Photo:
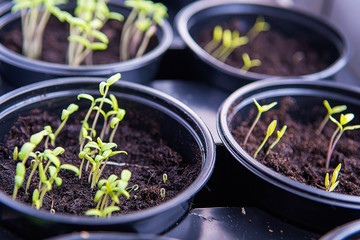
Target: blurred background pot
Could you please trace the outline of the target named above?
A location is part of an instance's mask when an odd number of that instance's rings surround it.
[[[193,54],[199,71],[199,75],[203,80],[207,80],[219,87],[227,90],[232,91],[244,85],[257,80],[273,77],[272,75],[251,72],[251,69],[247,72],[224,63],[216,59],[206,52],[196,41],[202,31],[208,27],[213,27],[218,24],[232,20],[243,30],[249,30],[253,25],[258,16],[263,16],[266,22],[270,23],[270,31],[279,32],[288,37],[295,39],[302,39],[310,46],[327,54],[328,66],[320,71],[309,74],[301,75],[295,77],[313,81],[320,79],[329,78],[335,74],[346,65],[349,58],[349,45],[348,40],[344,34],[332,24],[326,20],[297,11],[289,9],[263,4],[253,4],[235,0],[216,0],[214,1],[198,1],[188,5],[180,11],[176,17],[176,28],[188,48]]]
[[[172,28],[166,19],[163,24],[159,27],[155,35],[158,40],[158,44],[154,49],[140,57],[121,62],[116,62],[107,64],[93,65],[83,65],[75,67],[64,64],[54,63],[30,59],[22,55],[8,49],[0,42],[0,73],[3,79],[15,86],[21,86],[38,81],[59,77],[80,76],[108,77],[118,72],[121,72],[124,80],[141,83],[146,83],[153,79],[157,72],[161,58],[171,45],[173,37],[172,32]],[[15,13],[11,12],[12,3],[9,2],[1,5],[0,12],[0,32],[5,33],[13,28],[15,24],[20,24],[20,12]],[[125,17],[130,12],[130,8],[124,6],[122,0],[111,0],[108,4],[110,10],[122,13]],[[73,2],[65,6],[66,7],[75,6]]]

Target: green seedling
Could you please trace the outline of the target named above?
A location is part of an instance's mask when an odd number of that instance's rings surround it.
[[[354,113],[349,113],[347,114],[341,114],[340,119],[340,121],[338,121],[331,116],[329,116],[330,120],[335,123],[338,127],[337,128],[334,132],[330,140],[327,154],[326,163],[326,169],[328,169],[329,168],[331,156],[334,150],[336,145],[344,132],[348,130],[352,130],[359,129],[360,125],[346,126],[347,127],[343,127],[351,121],[352,121],[354,117]]]
[[[38,133],[34,134],[30,137],[30,141],[23,144],[19,153],[17,147],[15,148],[13,156],[15,161],[19,159],[21,162],[18,163],[16,169],[15,182],[13,194],[13,199],[15,199],[17,195],[18,189],[22,186],[25,176],[25,165],[29,157],[33,157],[37,155],[33,152],[36,147],[42,140],[45,136],[48,136],[53,137],[50,126],[45,126],[43,131],[41,131]],[[31,173],[30,178],[32,175]]]
[[[280,140],[283,136],[287,128],[286,124],[280,131],[277,131],[277,138],[270,146],[266,153],[267,156],[270,152],[270,150],[274,148],[275,146]]]
[[[55,183],[57,187],[62,185],[62,180],[58,175],[58,174],[61,169],[65,169],[73,171],[77,176],[79,173],[79,169],[76,167],[72,165],[68,164],[61,164],[59,159],[54,154],[50,159],[49,164],[51,161],[52,165],[47,164],[47,168],[46,166],[45,169],[42,162],[39,163],[39,168],[38,166],[40,181],[39,188],[34,190],[32,197],[33,206],[35,206],[39,210],[42,206],[43,201],[44,197],[47,192],[52,190],[54,182]],[[49,178],[48,178],[46,173],[48,173]]]
[[[270,29],[270,24],[266,22],[263,16],[258,16],[256,19],[255,23],[252,28],[248,31],[247,35],[251,41],[257,36],[260,32],[267,31]]]
[[[219,25],[218,25],[214,27],[213,33],[213,37],[211,41],[204,47],[204,50],[209,53],[213,52],[221,43],[223,34],[223,30],[221,26]]]
[[[166,173],[164,173],[163,176],[163,182],[165,185],[168,179],[168,177]]]
[[[130,196],[126,189],[132,173],[128,170],[123,170],[121,174],[121,178],[122,179],[118,180],[116,175],[112,175],[107,179],[101,179],[98,184],[99,189],[94,198],[94,202],[98,204],[95,209],[88,210],[85,214],[100,217],[110,217],[113,212],[121,210],[120,208],[114,204],[120,204],[119,196],[122,195],[129,199]],[[109,207],[109,201],[112,202]]]
[[[259,66],[261,65],[261,61],[257,59],[255,59],[251,60],[249,55],[247,53],[244,53],[243,52],[242,57],[244,64],[241,69],[242,70],[247,72],[250,68],[254,67]]]
[[[78,110],[79,106],[75,104],[71,104],[65,109],[63,109],[61,117],[62,122],[58,128],[55,132],[52,141],[52,145],[55,146],[55,142],[56,138],[62,129],[65,125],[70,115]]]
[[[163,24],[164,17],[167,17],[167,10],[166,6],[161,3],[155,3],[151,1],[147,0],[126,0],[125,5],[132,8],[131,12],[124,24],[123,29],[121,34],[120,45],[120,60],[123,61],[130,59],[134,57],[138,57],[142,56],[145,52],[147,48],[149,41],[157,30],[158,26]]]
[[[325,180],[325,189],[326,191],[331,192],[335,190],[335,189],[338,185],[339,184],[338,177],[341,167],[341,163],[340,162],[333,172],[331,179],[331,182],[330,180],[329,173],[326,173]]]
[[[161,198],[163,198],[164,199],[166,195],[166,191],[165,188],[161,188],[160,190],[160,194]]]
[[[328,121],[330,116],[337,113],[340,113],[346,110],[347,108],[347,106],[346,105],[342,105],[336,106],[332,108],[327,100],[324,100],[323,103],[325,107],[327,110],[327,114],[323,120],[322,121],[317,131],[319,132],[317,133],[321,133],[321,132]]]
[[[93,141],[89,142],[85,145],[83,151],[82,150],[79,154],[80,159],[86,158],[92,165],[92,170],[90,175],[89,176],[89,182],[91,182],[91,188],[93,189],[98,181],[105,167],[109,157],[122,153],[127,154],[127,152],[125,151],[113,151],[112,148],[116,148],[118,146],[114,143],[105,143],[99,138],[98,137],[97,142]],[[98,152],[96,156],[94,158],[93,156],[96,151]],[[102,167],[100,166],[103,165]]]
[[[257,102],[255,98],[253,100],[258,110],[258,113],[255,119],[246,136],[244,140],[243,145],[246,145],[247,142],[249,137],[255,126],[259,120],[261,116],[262,113],[267,111],[274,107],[277,103],[278,102],[273,102],[267,105],[262,106]]]
[[[267,132],[265,137],[263,141],[259,147],[256,151],[253,157],[254,157],[255,160],[259,152],[262,148],[268,139],[273,133],[275,130],[277,123],[276,119],[275,121],[274,119],[269,125],[267,129]]]
[[[228,29],[227,29],[223,31],[222,38],[222,44],[212,52],[209,52],[212,56],[223,62],[225,62],[229,55],[237,48],[241,46],[246,44],[248,42],[248,38],[244,36],[240,37],[239,31],[236,30],[232,31]]]
[[[39,59],[42,53],[43,37],[45,28],[52,13],[59,10],[55,5],[66,3],[66,0],[13,0],[14,5],[11,10],[14,12],[20,11],[21,13],[22,32],[23,40],[22,50],[24,55],[32,59]]]

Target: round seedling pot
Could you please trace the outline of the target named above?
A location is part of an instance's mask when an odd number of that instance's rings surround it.
[[[227,64],[213,57],[204,50],[196,41],[204,29],[224,22],[235,21],[239,29],[245,31],[250,30],[258,16],[263,16],[266,22],[270,23],[270,31],[278,32],[290,38],[302,40],[315,49],[321,50],[329,54],[327,58],[329,61],[328,66],[320,71],[302,75],[298,75],[295,77],[313,81],[331,77],[346,65],[350,53],[348,40],[344,34],[332,24],[326,20],[297,11],[264,4],[252,4],[234,0],[217,0],[213,1],[199,1],[188,5],[180,11],[176,17],[176,28],[189,50],[194,56],[203,80],[208,81],[221,88],[232,91],[246,84],[259,80],[267,78],[274,77],[274,75],[264,74],[241,70],[242,69]]]
[[[357,220],[350,222],[337,227],[334,229],[330,231],[321,237],[320,240],[355,240],[360,238],[360,220]]]
[[[241,189],[241,197],[232,202],[240,202],[261,208],[282,219],[307,229],[321,233],[325,233],[337,226],[356,219],[360,217],[360,197],[347,195],[334,192],[330,192],[304,184],[289,178],[265,166],[258,161],[241,146],[235,138],[232,131],[234,126],[238,126],[244,121],[248,120],[250,111],[257,111],[253,99],[254,97],[258,102],[265,101],[269,103],[276,101],[280,103],[282,99],[289,96],[295,101],[297,109],[291,116],[296,119],[301,119],[305,121],[311,121],[314,107],[325,108],[322,104],[324,99],[336,105],[344,104],[348,107],[347,112],[357,113],[360,109],[359,93],[360,89],[352,86],[344,86],[333,82],[321,81],[310,82],[297,79],[265,80],[253,83],[238,89],[225,100],[219,110],[217,126],[219,135],[227,151],[227,157],[222,157],[227,161],[229,181],[233,184],[230,189]],[[288,160],[292,159],[290,155]]]
[[[172,32],[172,28],[166,19],[158,29],[155,35],[158,40],[158,45],[152,50],[140,57],[131,59],[126,61],[110,63],[108,64],[71,66],[64,64],[54,63],[30,59],[7,48],[0,42],[0,73],[4,80],[15,86],[21,86],[39,81],[61,77],[79,76],[108,77],[118,72],[122,72],[123,80],[141,83],[145,83],[153,79],[158,70],[161,58],[171,45],[173,37]],[[5,33],[13,28],[15,24],[20,24],[20,12],[12,13],[11,9],[14,4],[10,3],[3,4],[0,10],[0,32]],[[121,0],[111,0],[108,4],[109,9],[120,13],[126,16],[130,13],[130,8],[126,7]],[[70,8],[75,6],[74,3],[69,3],[63,8]]]
[[[155,123],[160,126],[159,138],[164,140],[172,148],[183,156],[184,162],[201,164],[201,171],[192,184],[187,187],[175,197],[157,206],[138,211],[103,219],[84,216],[76,216],[68,214],[51,214],[47,211],[37,210],[12,198],[0,191],[0,214],[3,220],[2,226],[24,237],[38,239],[75,231],[103,231],[132,232],[158,234],[162,233],[172,227],[183,218],[190,208],[193,197],[207,182],[213,170],[215,159],[215,145],[208,129],[199,117],[186,106],[177,100],[157,90],[137,84],[124,81],[120,81],[111,86],[110,92],[115,95],[122,108],[126,109],[128,119],[143,119],[139,120],[129,120],[139,128],[145,130]],[[0,105],[1,141],[5,141],[3,137],[7,133],[19,115],[28,115],[32,109],[37,108],[51,112],[57,113],[70,104],[76,102],[76,98],[79,93],[87,93],[97,97],[98,93],[99,83],[105,79],[85,77],[81,78],[63,78],[44,81],[19,88],[0,97]],[[145,124],[145,119],[151,119],[150,124]],[[84,109],[88,108],[88,104]]]

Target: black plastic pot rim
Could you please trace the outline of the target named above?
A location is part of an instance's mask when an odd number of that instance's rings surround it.
[[[342,225],[334,229],[322,236],[319,240],[343,240],[349,237],[360,232],[360,220],[355,220],[348,223]]]
[[[298,76],[288,76],[285,78],[298,78],[300,77],[304,80],[315,81],[315,80],[327,78],[333,75],[345,66],[351,54],[349,48],[350,42],[347,36],[337,27],[324,18],[299,11],[295,9],[284,8],[277,4],[270,4],[266,1],[259,3],[260,2],[255,2],[239,0],[213,0],[211,1],[196,1],[186,6],[176,15],[175,20],[176,29],[187,46],[200,58],[214,68],[227,74],[236,77],[246,78],[253,81],[260,79],[265,79],[271,77],[278,77],[269,75],[245,71],[231,66],[213,57],[197,44],[190,34],[188,28],[189,20],[190,22],[192,16],[198,13],[214,7],[237,4],[238,5],[248,5],[263,6],[271,8],[283,9],[285,11],[290,11],[300,15],[302,15],[315,20],[315,21],[320,22],[339,33],[345,46],[342,52],[339,53],[340,57],[332,64],[322,71],[310,74]]]
[[[163,24],[159,27],[162,31],[163,35],[161,39],[159,39],[159,44],[154,49],[140,57],[121,62],[105,64],[72,66],[65,64],[54,63],[31,59],[7,49],[4,45],[0,44],[0,59],[16,66],[21,66],[29,70],[43,72],[46,68],[48,73],[67,75],[73,75],[75,71],[80,75],[83,73],[87,75],[107,75],[112,74],[114,68],[121,69],[123,71],[127,71],[141,67],[153,61],[158,57],[164,54],[167,49],[171,46],[173,39],[173,33],[172,28],[167,20],[165,18]],[[8,19],[12,16],[1,16],[3,14],[14,14],[13,18],[20,17],[20,13],[9,13],[14,3],[11,2],[1,5],[0,4],[0,29],[8,23]],[[125,8],[129,7],[123,6]]]
[[[232,93],[223,103],[218,110],[217,125],[217,130],[222,142],[236,160],[250,171],[266,181],[270,182],[279,188],[283,189],[299,196],[319,202],[330,204],[341,207],[349,207],[350,206],[355,209],[360,209],[360,197],[347,195],[333,192],[328,192],[296,181],[282,175],[260,163],[256,160],[242,148],[232,135],[228,125],[228,121],[229,117],[228,112],[234,102],[240,99],[246,93],[264,88],[276,86],[289,86],[286,88],[296,88],[301,87],[305,89],[309,89],[313,86],[328,87],[336,89],[342,89],[346,91],[354,92],[360,95],[360,87],[341,85],[338,83],[319,80],[314,82],[304,81],[300,81],[297,79],[285,79],[277,80],[271,79],[269,80],[262,80],[248,84]],[[238,158],[250,159],[248,161],[239,161]]]
[[[135,90],[149,96],[154,100],[159,99],[162,101],[170,103],[182,111],[186,113],[187,119],[196,122],[206,141],[206,149],[201,149],[202,153],[206,152],[208,154],[206,157],[207,161],[203,164],[202,169],[199,175],[192,184],[188,186],[185,190],[172,199],[169,200],[160,205],[143,210],[119,216],[113,216],[110,218],[101,219],[82,216],[77,216],[62,214],[51,214],[45,211],[35,209],[18,201],[14,201],[11,197],[0,191],[0,202],[11,208],[28,215],[43,219],[50,222],[55,221],[65,224],[97,225],[99,226],[126,223],[141,219],[145,219],[158,214],[165,210],[170,209],[177,203],[181,203],[185,202],[191,198],[204,186],[211,176],[215,163],[215,145],[211,134],[206,125],[196,113],[183,103],[176,99],[158,90],[142,85],[135,83],[123,81],[118,81],[114,85]],[[81,83],[86,87],[87,84],[98,84],[106,78],[80,77],[70,77],[64,78],[53,79],[32,84],[16,89],[0,97],[0,104],[27,93],[44,88],[63,85]],[[25,101],[31,101],[30,98]]]

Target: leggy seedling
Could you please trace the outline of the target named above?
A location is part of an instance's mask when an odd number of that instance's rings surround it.
[[[143,55],[148,45],[149,41],[154,34],[157,30],[157,26],[163,24],[163,20],[167,15],[167,8],[161,3],[153,3],[152,1],[144,0],[126,0],[124,4],[132,8],[132,10],[125,22],[123,28],[121,35],[120,46],[120,60],[124,61],[134,57],[139,57]]]
[[[261,144],[254,154],[254,158],[255,160],[259,152],[265,144],[269,137],[272,135],[275,130],[277,123],[276,119],[275,121],[274,119],[269,125],[267,129],[267,132],[265,137]]]
[[[119,196],[123,195],[127,198],[131,197],[130,196],[126,189],[129,180],[131,176],[131,172],[126,169],[122,171],[120,180],[117,180],[117,175],[112,175],[107,179],[103,179],[99,181],[98,186],[100,188],[97,192],[94,198],[94,202],[98,204],[95,209],[88,210],[85,214],[90,215],[101,217],[111,216],[112,212],[119,211],[120,209],[119,207],[114,205],[120,203]],[[109,207],[109,201],[111,201],[111,205]]]
[[[326,173],[325,180],[325,190],[330,192],[335,190],[335,189],[338,185],[339,184],[338,177],[341,167],[341,163],[340,162],[333,172],[331,179],[331,182],[329,176],[329,175],[330,174]]]
[[[52,145],[55,146],[55,142],[56,138],[66,123],[69,118],[70,115],[74,113],[74,112],[78,110],[79,106],[75,104],[71,104],[65,109],[63,109],[61,117],[62,122],[56,131],[55,130],[54,136],[52,141]]]
[[[14,4],[12,12],[21,11],[21,17],[22,29],[23,41],[22,50],[24,55],[28,57],[33,59],[37,59],[41,56],[42,50],[42,44],[44,31],[49,19],[51,15],[55,10],[59,10],[55,5],[66,3],[66,0],[13,0]]]
[[[243,143],[244,146],[247,142],[249,137],[255,126],[259,120],[261,116],[262,113],[267,111],[274,107],[277,103],[278,102],[273,102],[267,105],[262,106],[257,102],[255,98],[253,100],[258,109],[258,113],[255,119],[246,136]]]
[[[322,121],[317,131],[319,132],[317,133],[321,133],[321,132],[328,121],[330,116],[337,113],[340,113],[346,110],[347,108],[347,106],[346,105],[342,105],[336,106],[332,108],[327,100],[324,100],[323,103],[325,107],[327,110],[327,114],[323,120]]]
[[[254,67],[259,66],[261,65],[261,61],[257,59],[255,59],[251,60],[249,55],[247,53],[243,53],[242,56],[242,57],[244,64],[241,69],[241,70],[246,71],[247,71],[251,68]]]
[[[360,125],[347,126],[345,127],[343,126],[353,120],[355,114],[351,113],[347,113],[349,114],[341,114],[340,119],[340,121],[338,121],[331,116],[329,116],[330,120],[335,123],[338,127],[337,128],[334,132],[330,140],[327,154],[326,165],[326,169],[328,169],[330,164],[330,159],[333,152],[337,143],[341,137],[344,132],[348,130],[352,130],[359,129]]]

